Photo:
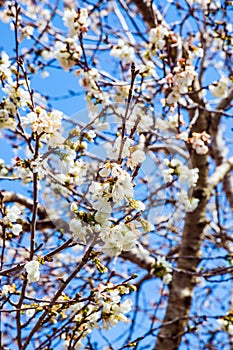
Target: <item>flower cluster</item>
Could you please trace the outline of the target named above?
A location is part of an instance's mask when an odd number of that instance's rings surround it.
[[[131,138],[127,137],[123,138],[120,136],[117,137],[112,148],[108,149],[108,156],[114,160],[117,160],[118,158],[125,159],[123,158],[128,158],[127,163],[127,165],[131,168],[143,163],[146,159],[146,155],[144,150],[145,136],[142,134],[140,137],[138,145],[134,145],[134,141]]]
[[[228,88],[230,81],[228,78],[224,77],[223,77],[217,82],[213,82],[210,86],[209,84],[209,89],[212,94],[216,97],[219,98],[223,98],[227,97],[227,96],[229,92],[229,88]]]
[[[130,229],[131,228],[129,224],[120,223],[120,224],[113,227],[108,230],[104,230],[100,234],[100,236],[104,244],[102,247],[103,252],[112,257],[119,255],[123,251],[128,251],[134,248],[139,234],[139,231],[134,228]]]
[[[30,261],[24,265],[26,266],[24,267],[27,273],[27,278],[29,283],[35,282],[39,281],[40,275],[40,270],[39,272],[40,265],[39,261],[33,260],[34,261]]]
[[[11,63],[9,59],[9,57],[4,51],[0,53],[0,79],[3,81],[11,82],[12,80]]]
[[[74,304],[71,308],[72,312],[75,316],[74,317],[74,322],[79,325],[78,330],[77,328],[76,334],[77,336],[81,336],[81,338],[84,338],[93,331],[94,328],[100,329],[100,326],[98,322],[101,316],[101,314],[98,307],[94,304],[95,305],[91,304],[86,305],[82,302],[81,302]],[[68,343],[68,337],[65,342]],[[80,344],[81,346],[81,341]]]
[[[108,162],[99,170],[99,175],[101,179],[99,182],[93,181],[89,187],[90,201],[94,210],[94,214],[88,214],[84,212],[79,212],[75,203],[72,203],[71,210],[75,213],[77,217],[72,219],[69,225],[73,238],[80,241],[85,244],[87,242],[87,238],[92,237],[94,232],[97,233],[101,240],[100,249],[109,256],[118,256],[122,251],[126,251],[134,248],[137,239],[140,234],[138,227],[139,226],[148,230],[149,228],[154,227],[144,220],[145,224],[138,222],[136,225],[133,221],[127,222],[127,220],[116,225],[112,224],[110,217],[114,206],[121,204],[124,199],[129,207],[139,212],[144,210],[145,206],[141,201],[133,199],[134,193],[132,179],[128,173],[117,164]]]
[[[227,332],[231,335],[233,335],[233,316],[231,311],[224,317],[222,317],[217,320],[220,325],[221,329],[222,330]]]
[[[197,207],[199,203],[199,199],[194,197],[189,198],[187,191],[183,189],[182,188],[178,194],[178,199],[181,204],[185,207],[185,211],[188,212],[193,212]]]
[[[117,45],[113,47],[110,53],[110,55],[118,58],[123,61],[127,63],[132,63],[135,59],[134,48],[124,41],[125,40],[119,39]]]
[[[85,90],[86,91],[86,95],[87,107],[89,111],[89,115],[90,119],[94,119],[98,113],[99,112],[98,108],[98,104],[102,103],[103,106],[109,103],[109,95],[105,93],[101,90],[100,86],[98,83],[99,78],[100,80],[100,75],[99,71],[95,68],[91,68],[87,70],[81,69],[74,71],[75,74],[78,78],[80,75],[79,83]],[[100,122],[98,119],[98,124],[100,124]]]
[[[114,326],[120,321],[127,322],[128,318],[124,315],[131,311],[132,305],[132,299],[127,299],[122,303],[121,300],[122,295],[130,293],[130,288],[122,285],[117,287],[113,285],[110,281],[107,285],[100,284],[97,289],[94,296],[95,302],[101,306],[101,308],[103,327],[107,330]]]
[[[79,62],[82,53],[81,46],[77,43],[75,38],[67,38],[63,40],[65,41],[56,41],[53,54],[56,59],[57,59],[64,70],[67,71]]]
[[[167,158],[166,160],[165,158],[164,163],[167,167],[168,165],[168,169],[164,169],[163,172],[164,181],[167,182],[172,182],[173,180],[174,175],[178,176],[179,180],[182,184],[186,184],[187,183],[189,188],[195,187],[197,183],[198,179],[198,172],[199,172],[198,168],[194,168],[190,169],[179,160],[173,158],[170,162]]]
[[[25,109],[25,107],[30,106],[31,106],[31,98],[29,93],[27,90],[27,85],[25,81],[26,80],[22,80],[18,82],[14,81],[15,82],[8,82],[8,84],[6,84],[4,88],[2,88],[3,92],[7,95],[10,102],[8,112],[10,115],[14,115],[18,107],[19,108]]]
[[[142,133],[148,131],[150,131],[152,127],[154,122],[153,117],[153,110],[151,109],[144,109],[142,104],[139,103],[133,112],[129,119],[128,124],[129,122],[128,129],[134,127],[136,124],[136,129],[138,133]],[[138,125],[137,123],[138,121]]]
[[[136,201],[132,198],[134,193],[133,188],[132,179],[128,173],[117,164],[108,162],[103,167],[99,172],[100,177],[105,178],[103,183],[93,182],[89,189],[90,192],[94,201],[93,206],[96,211],[94,216],[95,220],[101,227],[100,237],[104,243],[102,250],[107,254],[111,256],[115,256],[121,253],[122,250],[129,250],[134,247],[139,231],[132,225],[134,224],[121,223],[115,226],[111,226],[109,219],[111,214],[112,208],[115,204],[120,204],[124,199],[134,209],[141,211],[145,209],[144,204],[139,201]]]
[[[62,112],[55,110],[51,112],[45,112],[47,111],[39,106],[35,108],[35,112],[32,112],[28,113],[26,117],[22,117],[22,124],[25,126],[30,125],[31,130],[40,134],[44,133],[49,134],[53,134],[60,129],[61,125],[62,116]]]
[[[85,244],[88,242],[86,240],[87,236],[87,231],[88,229],[90,233],[92,233],[90,229],[87,225],[84,225],[83,221],[82,221],[79,219],[72,219],[69,224],[69,227],[72,234],[72,236],[75,241],[78,240],[82,243]]]
[[[166,38],[169,34],[169,30],[164,26],[163,25],[159,25],[155,28],[153,28],[150,30],[149,37],[149,42],[156,48],[154,49],[162,50],[166,44]]]
[[[167,260],[166,262],[166,258],[162,256],[159,256],[155,259],[157,259],[156,267],[155,269],[156,275],[163,278],[163,282],[164,284],[168,284],[171,282],[172,278],[172,273],[171,275],[172,270],[172,266]]]
[[[43,58],[47,60],[54,57],[57,59],[64,70],[67,71],[75,65],[79,63],[82,55],[82,49],[78,42],[79,42],[79,36],[83,33],[87,32],[88,20],[88,14],[87,9],[83,8],[76,11],[74,8],[65,8],[64,14],[62,18],[64,22],[65,26],[69,28],[69,32],[68,36],[63,38],[60,35],[57,39],[54,46],[54,50],[52,51],[45,49],[42,53]]]
[[[185,125],[185,123],[182,115],[174,114],[176,115],[169,115],[166,121],[160,118],[157,118],[156,122],[156,126],[159,130],[161,132],[178,132],[176,131],[180,128],[178,127]]]
[[[120,155],[121,157],[122,158],[124,158],[129,157],[130,153],[129,147],[133,145],[134,143],[135,142],[131,139],[127,137],[126,136],[123,140],[121,136],[118,136],[115,141],[113,146],[112,150],[108,152],[108,156],[113,159],[116,160],[117,160]],[[120,150],[121,150],[121,154],[120,154]]]
[[[175,68],[174,69],[174,74],[169,73],[169,77],[164,78],[166,81],[169,81],[169,85],[172,86],[172,90],[168,95],[166,101],[168,105],[171,105],[177,103],[181,98],[182,94],[187,94],[185,93],[189,92],[189,87],[192,85],[193,81],[197,74],[193,66],[187,64],[184,66],[182,60],[179,65]],[[164,82],[164,79],[163,80],[160,82]]]
[[[122,169],[118,164],[114,163],[107,162],[102,168],[99,172],[99,175],[104,178],[108,178],[102,183],[93,182],[89,190],[92,194],[93,198],[108,203],[109,203],[110,198],[115,205],[115,203],[120,204],[123,199],[130,200],[133,196],[133,186],[132,179],[127,171]],[[110,176],[111,175],[111,179],[108,179]]]
[[[117,165],[114,164],[113,169],[110,163],[107,163],[100,172],[100,177],[105,177],[109,176],[112,171],[112,176],[118,177],[114,184],[110,184],[110,179],[102,183],[96,182],[92,182],[92,183],[89,189],[90,192],[94,201],[93,206],[97,211],[95,215],[95,220],[103,226],[108,219],[112,210],[112,206],[110,200],[117,202],[123,200],[127,196],[132,197],[133,193],[133,188],[129,174],[124,171],[121,171],[121,168]]]
[[[12,294],[16,292],[16,288],[17,289],[15,284],[11,284],[13,285],[3,285],[2,288],[1,294],[3,295]]]
[[[199,176],[198,174],[199,172],[198,168],[194,168],[190,169],[181,162],[181,161],[174,159],[171,160],[165,159],[164,162],[168,169],[164,169],[163,172],[164,182],[171,182],[177,177],[179,182],[182,186],[186,185],[188,189],[182,188],[178,194],[178,199],[181,204],[184,205],[186,211],[189,212],[195,210],[199,202],[198,198],[189,198],[188,194],[188,190],[196,186]]]
[[[191,144],[193,149],[195,150],[197,154],[202,155],[204,155],[208,153],[208,149],[209,150],[207,145],[210,141],[210,135],[203,131],[204,132],[200,133],[193,132],[191,138],[188,138],[187,142]]]
[[[145,62],[142,64],[138,65],[138,68],[140,72],[140,75],[144,76],[142,77],[147,77],[151,76],[155,78],[155,79],[158,78],[157,76],[155,64],[150,60],[148,60],[148,58],[146,54],[145,55]]]
[[[102,321],[102,327],[107,330],[117,325],[118,322],[128,322],[128,318],[124,315],[131,311],[132,305],[132,300],[129,298],[122,302],[121,300],[123,295],[129,294],[131,290],[135,290],[134,286],[115,285],[110,282],[106,285],[100,284],[93,291],[92,302],[85,305],[85,302],[78,302],[71,306],[67,311],[71,311],[74,316],[73,319],[77,328],[74,339],[76,338],[80,338],[77,349],[83,347],[81,340],[91,333],[95,329],[101,329],[101,326],[99,322],[100,318]],[[64,345],[66,349],[70,348],[70,340],[69,335],[63,335]]]
[[[16,124],[15,117],[17,113],[17,109],[20,108],[25,109],[26,107],[31,105],[31,101],[29,92],[25,89],[26,84],[24,80],[17,82],[13,82],[10,78],[2,90],[6,94],[0,103],[1,108],[0,113],[0,128],[7,128],[13,130],[16,128]]]
[[[88,12],[86,8],[82,8],[78,10],[70,9],[66,8],[68,9],[65,9],[64,14],[62,18],[64,22],[65,26],[69,28],[69,34],[71,37],[76,36],[87,31],[88,23]]]
[[[13,234],[15,235],[19,235],[19,234],[22,230],[22,225],[18,223],[17,222],[21,215],[21,210],[15,205],[14,205],[8,209],[7,208],[7,212],[3,219],[3,221],[4,225],[9,226],[11,229]]]

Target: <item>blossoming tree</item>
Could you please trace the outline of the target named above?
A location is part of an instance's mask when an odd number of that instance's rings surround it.
[[[0,2],[1,27],[8,31],[7,41],[2,38],[0,58],[1,104],[0,116],[1,144],[0,178],[1,244],[0,262],[1,270],[0,349],[155,349],[233,349],[232,238],[233,181],[231,172],[233,168],[231,119],[233,92],[232,81],[232,2],[219,0],[135,1],[18,0]],[[62,97],[50,93],[49,86],[56,90],[57,84],[65,89]],[[72,102],[78,112],[69,117],[66,111]]]

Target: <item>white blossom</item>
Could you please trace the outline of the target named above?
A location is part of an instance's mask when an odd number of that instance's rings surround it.
[[[35,282],[39,281],[40,275],[40,270],[39,272],[40,264],[38,261],[33,260],[25,264],[25,267],[24,267],[27,273],[27,278],[29,283]]]
[[[169,32],[167,28],[161,25],[159,25],[155,28],[153,28],[150,30],[149,37],[149,41],[150,43],[155,45],[156,49],[162,50],[164,47],[166,43],[166,36],[168,36]]]
[[[130,63],[134,61],[135,57],[134,52],[134,48],[127,43],[121,39],[119,39],[118,44],[111,49],[110,55],[119,58],[127,63]]]
[[[0,53],[0,77],[2,80],[6,80],[9,83],[13,82],[12,81],[12,73],[10,67],[11,69],[11,63],[9,59],[9,57],[4,51]]]
[[[138,211],[144,211],[145,209],[145,204],[139,200],[130,199],[129,202],[130,206]]]
[[[178,199],[181,204],[184,205],[186,212],[193,212],[197,207],[199,203],[199,199],[195,198],[189,198],[187,193],[183,188],[178,194]]]
[[[63,145],[65,141],[65,138],[60,134],[60,130],[53,130],[53,134],[50,134],[50,136],[47,141],[47,144],[49,148],[52,148],[61,147],[61,145]]]
[[[163,283],[165,284],[169,284],[172,280],[172,276],[169,272],[167,275],[166,273],[163,277]]]
[[[13,234],[18,235],[21,231],[22,233],[23,228],[22,230],[22,225],[20,224],[14,224],[12,228],[12,230]]]
[[[188,187],[191,188],[196,186],[199,176],[199,170],[198,168],[194,168],[190,169],[186,166],[182,165],[180,165],[178,169],[179,175],[179,181],[182,183],[188,183]]]
[[[102,198],[102,199],[93,203],[93,208],[97,210],[94,217],[96,222],[101,225],[102,225],[102,227],[107,225],[108,223],[109,218],[111,214],[112,209],[111,204]]]
[[[100,75],[97,69],[95,68],[91,68],[91,69],[87,71],[83,71],[80,73],[82,77],[80,80],[80,85],[84,88],[90,93],[91,93],[95,96],[96,93],[96,97],[100,98],[100,92],[97,84],[96,81],[98,81],[100,77]]]
[[[27,88],[26,82],[23,79],[22,81],[9,83],[5,85],[2,89],[3,92],[8,95],[11,105],[15,111],[16,107],[25,109],[26,106],[31,105],[31,98],[29,92],[24,89]]]
[[[120,155],[120,151],[122,146],[121,159],[122,158],[124,158],[129,157],[130,153],[130,149],[129,149],[134,143],[134,141],[128,137],[124,139],[123,140],[121,136],[118,136],[111,151],[108,154],[110,158],[115,159],[117,159]],[[122,145],[122,143],[123,144],[123,148]]]
[[[14,205],[7,210],[7,214],[5,218],[11,222],[14,222],[20,217],[21,211],[18,207],[19,206]]]
[[[217,82],[215,82],[210,85],[209,84],[209,89],[212,94],[216,97],[219,98],[223,98],[227,97],[228,93],[229,78],[223,77]]]
[[[25,126],[30,125],[31,130],[40,134],[43,133],[52,134],[60,129],[63,113],[57,110],[53,110],[52,112],[48,112],[48,113],[42,108],[38,106],[37,108],[36,106],[35,112],[32,112],[28,113],[26,117],[22,117],[22,125]]]
[[[87,165],[84,161],[80,159],[80,160],[75,161],[73,167],[74,168],[69,171],[71,172],[73,177],[74,177],[74,181],[76,185],[80,186],[81,185],[85,182],[87,170]]]
[[[167,101],[167,104],[172,105],[170,104],[174,104],[178,102],[179,102],[180,98],[181,98],[181,94],[178,87],[175,87],[169,94],[166,101]]]
[[[43,161],[41,156],[38,157],[38,158],[32,161],[31,160],[31,164],[32,170],[34,174],[37,173],[38,175],[38,179],[42,179],[48,174],[47,165],[47,161],[45,158]]]
[[[2,288],[2,292],[1,290],[2,295],[7,295],[9,293],[14,293],[16,291],[16,287],[13,283],[13,285],[3,285]]]
[[[101,184],[97,182],[93,181],[92,182],[89,188],[89,191],[91,195],[94,200],[100,200],[100,198],[104,198],[105,202],[106,201],[113,196],[111,195],[110,190],[110,185],[109,183],[105,183]]]
[[[192,147],[196,152],[196,153],[200,155],[204,155],[208,153],[209,149],[207,145],[210,141],[210,135],[204,131],[201,133],[192,132],[192,137],[188,139],[188,142],[191,143]]]
[[[184,70],[183,70],[179,67],[175,68],[175,70],[174,70],[176,73],[174,77],[174,80],[175,84],[178,88],[180,93],[183,94],[188,92],[189,85],[190,86],[191,86],[194,79],[197,75],[197,74],[193,66],[191,65],[186,65]]]
[[[163,169],[162,171],[163,177],[165,182],[172,182],[173,180],[173,176],[176,175],[178,176],[178,179],[181,184],[187,184],[189,189],[190,188],[195,187],[197,183],[199,176],[199,172],[198,168],[192,168],[190,169],[179,160],[173,159],[169,162],[169,160],[165,159],[164,164],[168,166],[168,169]]]
[[[102,248],[105,253],[110,256],[115,256],[119,255],[122,251],[127,251],[131,249],[135,248],[136,239],[137,239],[136,233],[130,230],[124,223],[119,223],[121,224],[115,226],[115,227],[111,228],[109,232],[103,233],[99,236],[103,239],[104,244]]]
[[[171,272],[172,270],[172,265],[168,262],[164,256],[157,256],[157,265],[161,265],[160,264],[168,271],[166,272]]]
[[[122,287],[118,289],[113,289],[112,283],[108,283],[106,287],[104,285],[100,284],[98,288],[99,292],[95,293],[95,298],[96,302],[102,305],[102,316],[103,328],[109,330],[112,326],[116,326],[119,321],[124,322],[128,322],[128,318],[124,315],[131,311],[132,305],[132,300],[128,298],[123,302],[121,304],[121,297],[119,293],[125,292]],[[124,290],[128,293],[128,289]]]
[[[129,174],[125,171],[121,171],[123,172],[119,175],[117,180],[115,184],[113,185],[112,194],[113,201],[116,203],[120,203],[124,198],[132,198],[133,196],[133,188],[132,179]]]
[[[202,58],[204,54],[204,52],[203,48],[199,47],[196,49],[195,48],[195,52],[194,50],[196,56],[200,58]]]
[[[163,283],[166,284],[170,283],[170,282],[172,279],[172,274],[171,276],[172,269],[172,265],[168,262],[164,256],[158,256],[157,259],[157,265],[162,265],[164,269],[165,267],[166,272],[163,277]]]
[[[26,310],[26,316],[29,318],[34,316],[35,312],[35,308],[30,308]]]
[[[86,244],[86,233],[87,235],[86,229],[83,223],[80,219],[72,219],[69,224],[70,231],[72,232],[73,238],[74,240],[78,240],[83,243]]]
[[[58,40],[55,44],[55,49],[53,53],[55,58],[57,59],[64,70],[67,71],[72,67],[74,66],[76,62],[80,59],[82,52],[81,46],[77,44],[75,40],[71,38],[68,38],[63,41],[65,42],[59,41]]]
[[[107,168],[106,163],[100,171],[99,170],[99,175],[102,177],[108,177],[110,175],[111,171],[110,167],[108,167]]]
[[[208,146],[206,146],[203,142],[199,141],[199,145],[196,145],[195,149],[197,154],[202,155],[203,155],[207,154],[209,150]]]
[[[165,183],[169,183],[173,181],[173,171],[174,173],[173,169],[163,169],[162,172],[163,178],[165,182]]]
[[[131,160],[133,165],[136,166],[139,164],[143,163],[146,158],[145,152],[143,150],[139,149],[138,149],[132,153],[131,156]]]
[[[148,221],[142,218],[141,217],[140,222],[141,224],[143,229],[145,232],[149,232],[154,231],[154,225]]]
[[[78,35],[83,32],[87,31],[88,23],[88,14],[87,9],[83,8],[81,8],[78,12],[74,9],[70,9],[66,8],[64,12],[63,19],[65,26],[69,28],[70,32],[69,31],[70,36]]]
[[[78,211],[78,205],[74,202],[72,202],[70,208],[72,212],[74,212]]]

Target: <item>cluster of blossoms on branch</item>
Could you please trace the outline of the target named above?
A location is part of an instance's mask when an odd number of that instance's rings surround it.
[[[127,322],[130,320],[124,315],[130,312],[132,305],[132,300],[129,298],[123,301],[121,299],[125,294],[129,294],[132,287],[125,285],[115,285],[109,282],[107,285],[99,284],[97,288],[93,292],[91,298],[91,302],[87,304],[84,302],[80,302],[76,303],[67,310],[67,313],[71,312],[73,325],[78,325],[74,338],[78,340],[77,346],[81,348],[83,347],[82,339],[89,335],[95,328],[99,329],[103,328],[107,330],[117,325],[118,322]],[[65,348],[69,349],[70,339],[69,334],[63,336]],[[99,321],[102,320],[102,328]],[[64,319],[67,315],[63,315]]]
[[[204,155],[208,153],[209,150],[208,145],[210,142],[210,135],[205,132],[205,131],[201,133],[192,132],[192,137],[187,140],[192,146],[196,153],[200,155]]]
[[[182,188],[178,194],[178,199],[180,203],[184,207],[187,212],[192,212],[197,208],[199,201],[198,199],[193,197],[189,198],[188,192],[193,189],[196,185],[199,177],[198,175],[199,171],[198,168],[194,168],[190,169],[179,160],[173,159],[170,161],[166,158],[163,163],[168,167],[163,170],[163,175],[165,182],[172,182],[176,180],[181,184]]]
[[[18,206],[14,205],[11,207],[6,209],[6,215],[4,216],[2,221],[5,226],[5,227],[9,227],[14,235],[19,235],[19,233],[23,231],[22,225],[21,223],[17,223],[18,219],[20,219],[21,215],[21,211]]]
[[[71,205],[71,209],[80,217],[71,220],[70,225],[70,229],[74,237],[84,243],[86,243],[86,238],[92,233],[98,233],[100,239],[102,240],[103,244],[101,248],[105,253],[111,256],[119,255],[122,251],[126,251],[134,248],[137,238],[140,234],[139,227],[145,227],[145,223],[142,225],[136,215],[136,220],[132,220],[130,217],[125,219],[125,223],[122,222],[115,226],[111,220],[111,214],[115,206],[120,205],[123,201],[131,208],[137,212],[141,212],[145,209],[145,205],[141,201],[133,199],[134,193],[132,179],[129,174],[116,163],[107,162],[101,169],[99,172],[100,182],[93,181],[89,188],[90,198],[93,208],[95,211],[94,215],[90,216],[88,220],[89,224],[84,225],[81,221],[83,215],[79,213],[74,203]],[[153,230],[153,224],[151,228]]]
[[[227,77],[223,77],[217,82],[213,82],[209,87],[210,92],[216,97],[219,98],[224,98],[228,96],[229,92],[229,86],[232,85],[232,81],[228,78]]]

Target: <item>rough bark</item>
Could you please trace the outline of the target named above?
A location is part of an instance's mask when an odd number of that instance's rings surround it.
[[[196,210],[193,212],[186,214],[185,222],[179,254],[179,259],[177,264],[177,268],[188,272],[175,272],[173,275],[173,279],[171,285],[168,304],[164,321],[165,325],[167,321],[177,320],[165,327],[162,327],[158,337],[155,349],[158,350],[163,350],[165,349],[174,350],[178,349],[183,333],[184,334],[188,319],[186,318],[189,314],[192,301],[193,291],[196,284],[196,276],[188,273],[189,272],[196,272],[201,253],[200,251],[203,234],[203,230],[206,224],[206,207],[209,193],[208,188],[208,157],[205,155],[200,156],[191,151],[191,162],[193,167],[197,167],[199,170],[199,179],[193,195],[194,197],[199,199],[199,204]],[[208,112],[200,113],[199,117],[192,131],[200,132],[206,130],[208,119]]]
[[[147,6],[145,2],[141,0],[133,0],[132,2],[134,3],[141,14],[145,23],[151,28],[155,27],[157,21],[156,21],[155,17],[154,12],[151,6]]]

